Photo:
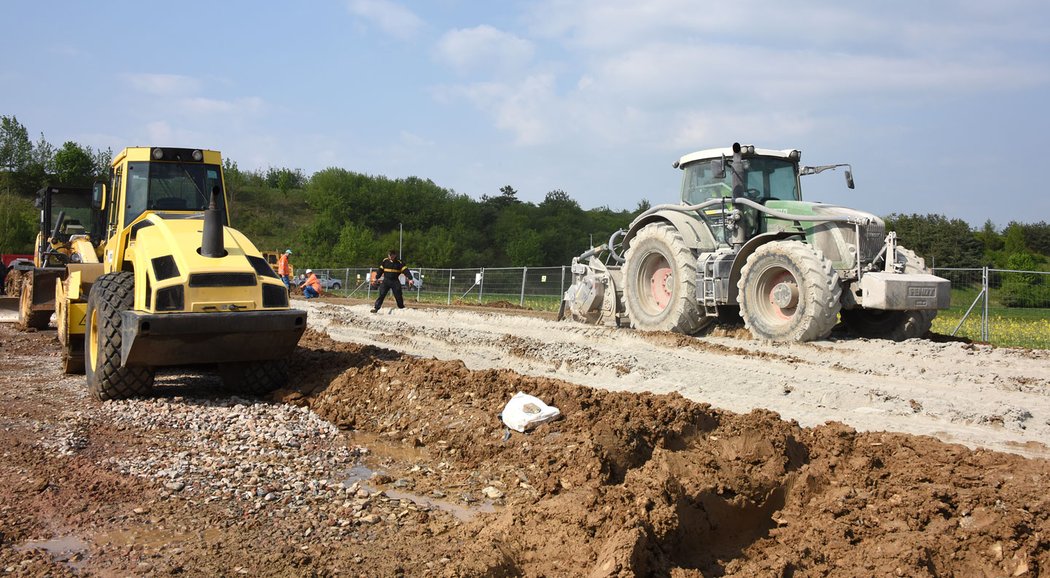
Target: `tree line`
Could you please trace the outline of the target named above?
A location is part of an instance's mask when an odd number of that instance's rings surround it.
[[[263,249],[293,248],[298,263],[330,267],[355,267],[373,264],[391,248],[403,248],[404,257],[415,267],[554,266],[566,264],[589,247],[605,242],[611,234],[650,206],[642,199],[634,210],[584,209],[563,190],[551,190],[540,203],[524,202],[510,184],[477,199],[418,177],[393,179],[332,167],[307,176],[300,169],[278,168],[243,170],[230,158],[224,160],[224,170],[234,223]],[[112,152],[68,141],[56,149],[41,135],[35,143],[14,116],[0,116],[0,222],[0,252],[31,251],[36,219],[31,200],[34,192],[51,181],[83,186],[107,174]],[[1022,270],[1047,270],[1050,266],[1050,223],[1011,223],[999,230],[989,221],[977,230],[964,221],[940,215],[893,214],[886,217],[887,228],[897,232],[900,242],[926,258],[935,267],[991,267]]]

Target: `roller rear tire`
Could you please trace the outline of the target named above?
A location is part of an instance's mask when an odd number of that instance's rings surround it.
[[[218,369],[224,385],[229,390],[233,392],[259,396],[265,395],[285,385],[287,381],[287,368],[284,362],[276,360],[263,360],[265,361],[241,362],[235,362],[220,364]]]

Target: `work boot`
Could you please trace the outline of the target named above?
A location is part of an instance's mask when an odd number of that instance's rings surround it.
[[[375,308],[372,308],[370,311],[371,313],[375,314],[379,311]]]

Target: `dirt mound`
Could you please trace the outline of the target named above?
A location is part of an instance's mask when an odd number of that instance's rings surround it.
[[[407,458],[385,460],[388,475],[419,494],[437,495],[464,505],[490,503],[497,512],[476,516],[459,526],[434,528],[427,545],[448,559],[443,575],[662,575],[685,576],[758,575],[1034,575],[1050,567],[1050,505],[1045,490],[1050,477],[1050,462],[944,444],[927,437],[879,433],[860,434],[838,423],[807,429],[762,409],[743,415],[713,409],[678,396],[599,391],[543,377],[526,377],[509,370],[470,371],[460,362],[412,358],[377,348],[332,342],[320,334],[310,333],[294,362],[296,373],[310,377],[303,386],[278,393],[277,398],[307,404],[332,423],[412,449]],[[499,411],[516,391],[524,391],[560,408],[565,417],[525,435],[509,431],[499,421]]]

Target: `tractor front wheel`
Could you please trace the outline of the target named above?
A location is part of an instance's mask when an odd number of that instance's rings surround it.
[[[632,325],[637,329],[648,331],[671,331],[686,334],[695,333],[711,322],[711,318],[701,315],[696,299],[696,289],[698,265],[692,250],[688,247],[677,229],[666,223],[654,223],[644,226],[631,241],[625,255],[624,276],[624,294],[626,309]]]
[[[90,394],[101,401],[147,396],[152,390],[155,374],[152,368],[139,366],[127,367],[121,365],[122,323],[121,312],[134,308],[134,274],[129,272],[118,272],[102,275],[96,280],[89,294],[86,317],[87,333],[84,343],[85,370]]]
[[[738,282],[740,313],[748,330],[758,339],[804,342],[826,338],[836,323],[840,306],[841,289],[838,276],[828,259],[813,247],[798,241],[777,241],[761,246],[747,259]]]

